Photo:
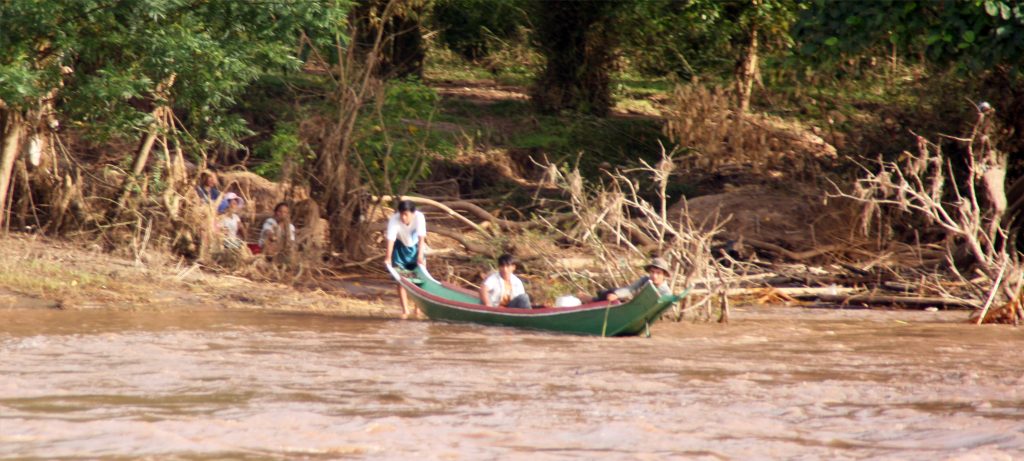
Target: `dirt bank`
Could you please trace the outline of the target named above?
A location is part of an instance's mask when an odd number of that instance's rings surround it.
[[[350,296],[346,285],[362,286],[359,282],[339,281],[330,285],[339,288],[330,290],[299,290],[283,284],[255,282],[239,277],[211,272],[163,254],[148,253],[142,262],[118,257],[93,249],[55,240],[32,236],[10,236],[0,238],[0,309],[23,308],[87,309],[93,308],[166,310],[183,308],[246,309],[314,312],[371,317],[396,317],[400,310],[390,297],[390,291],[378,288],[361,290],[361,299]]]

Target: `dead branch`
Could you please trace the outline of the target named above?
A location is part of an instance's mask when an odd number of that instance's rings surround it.
[[[877,172],[864,167],[865,177],[856,182],[853,192],[840,192],[839,196],[857,200],[864,205],[862,220],[864,233],[870,233],[872,219],[886,211],[896,216],[915,216],[923,219],[927,227],[944,235],[939,244],[943,245],[948,272],[968,289],[971,299],[965,301],[971,307],[983,309],[977,321],[985,321],[990,305],[1012,306],[1024,287],[1024,272],[1019,255],[1010,245],[1009,232],[1004,219],[1008,206],[1005,184],[1006,154],[999,151],[989,142],[990,112],[979,111],[977,120],[968,138],[946,137],[964,144],[967,151],[967,177],[962,186],[956,182],[951,161],[943,155],[939,145],[919,136],[917,154],[905,153],[905,161],[901,164],[877,160]],[[967,274],[974,271],[984,274],[984,279],[980,284],[968,279]],[[947,292],[940,284],[933,284],[941,292]]]
[[[454,240],[464,247],[468,251],[478,254],[490,256],[495,253],[496,249],[480,244],[476,243],[465,238],[464,234],[437,227],[429,231]]]
[[[673,157],[662,149],[662,161],[654,165],[641,161],[641,167],[626,171],[607,172],[607,184],[587,185],[577,169],[565,172],[556,168],[548,168],[548,180],[563,190],[566,199],[563,205],[575,219],[568,221],[569,226],[559,226],[549,217],[538,218],[548,231],[560,239],[589,253],[601,264],[591,270],[569,268],[553,257],[542,257],[549,273],[553,273],[565,283],[582,290],[623,286],[639,277],[643,262],[654,253],[667,259],[672,267],[669,285],[677,292],[702,280],[708,292],[693,292],[676,311],[677,319],[687,312],[710,321],[713,317],[711,309],[719,309],[718,320],[728,321],[728,289],[737,276],[736,269],[744,266],[734,260],[727,265],[712,257],[712,246],[722,230],[722,222],[716,219],[699,223],[693,221],[686,212],[670,217],[668,213],[667,184],[674,165]],[[659,196],[653,203],[643,199],[640,186],[633,177],[638,173],[652,180]]]
[[[871,305],[887,305],[924,308],[929,307],[939,307],[973,309],[977,309],[981,306],[974,301],[955,298],[927,297],[913,297],[882,295],[871,295],[867,294],[861,295],[818,294],[816,295],[794,295],[793,297],[799,299],[815,299],[822,302],[837,303],[844,305],[850,304]]]
[[[493,236],[494,232],[489,232],[482,226],[470,220],[464,216],[458,213],[451,207],[447,205],[428,198],[411,196],[402,196],[399,200],[407,200],[417,204],[429,206],[441,210],[450,216],[471,227],[478,232],[484,235],[489,235]],[[375,196],[374,201],[381,200]],[[466,203],[463,205],[470,205],[475,207],[475,205]],[[488,215],[490,214],[481,209],[485,213]],[[492,216],[493,219],[497,219]]]

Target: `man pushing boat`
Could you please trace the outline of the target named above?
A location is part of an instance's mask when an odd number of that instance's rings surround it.
[[[425,217],[423,213],[416,210],[416,205],[411,201],[405,200],[399,202],[396,212],[389,219],[386,234],[386,258],[387,264],[400,271],[414,272],[418,267],[425,265],[425,252],[427,235]],[[398,288],[402,309],[402,319],[418,316],[418,308],[409,305],[408,295],[405,289],[399,284]]]

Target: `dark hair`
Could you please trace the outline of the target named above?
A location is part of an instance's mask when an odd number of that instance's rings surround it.
[[[501,255],[497,260],[498,265],[499,267],[504,266],[512,265],[516,264],[515,258],[511,255],[506,253]]]
[[[276,213],[280,208],[285,207],[290,207],[290,205],[286,202],[281,202],[277,204],[276,204],[273,210]]]
[[[398,203],[397,212],[401,213],[404,212],[416,212],[416,205],[411,201],[407,200],[403,200]]]

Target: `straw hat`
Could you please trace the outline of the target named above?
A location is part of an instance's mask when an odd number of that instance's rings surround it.
[[[647,265],[643,266],[646,271],[653,267],[663,270],[666,274],[671,275],[671,270],[669,269],[669,265],[666,260],[660,257],[653,257]]]

